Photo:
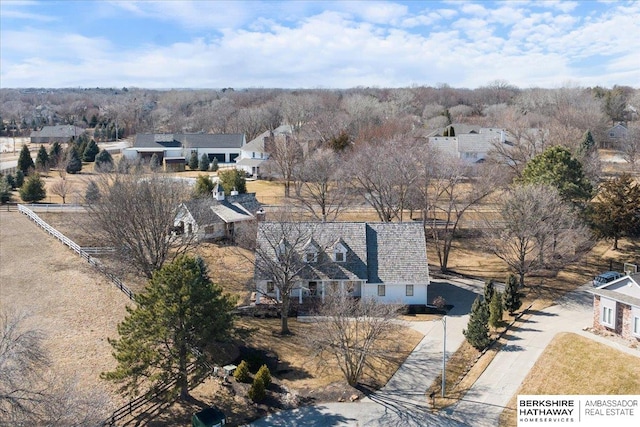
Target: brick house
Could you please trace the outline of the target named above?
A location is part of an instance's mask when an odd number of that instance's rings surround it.
[[[613,333],[627,340],[640,343],[640,272],[625,276],[611,282],[595,288],[590,291],[594,296],[593,307],[593,328],[598,331]]]

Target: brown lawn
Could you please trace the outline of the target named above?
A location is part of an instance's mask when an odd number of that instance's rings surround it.
[[[547,347],[529,373],[518,391],[509,402],[501,417],[500,427],[516,426],[516,399],[518,394],[534,395],[539,394],[561,394],[640,395],[640,358],[615,350],[608,346],[571,333],[562,333],[557,335]]]

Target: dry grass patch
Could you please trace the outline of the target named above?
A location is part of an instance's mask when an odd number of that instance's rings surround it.
[[[509,402],[500,419],[500,426],[516,426],[516,399],[518,394],[534,395],[539,394],[599,394],[603,395],[612,394],[640,395],[640,358],[616,350],[606,345],[572,333],[560,333],[555,337],[538,359],[519,389]]]

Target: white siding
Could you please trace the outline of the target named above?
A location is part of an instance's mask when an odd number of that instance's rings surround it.
[[[385,296],[378,296],[378,284],[372,283],[363,284],[362,293],[362,297],[372,297],[386,303],[414,304],[415,305],[426,305],[428,300],[427,297],[427,284],[414,284],[414,296],[406,296],[406,284],[385,284]]]

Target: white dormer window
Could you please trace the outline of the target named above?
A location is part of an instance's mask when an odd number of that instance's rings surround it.
[[[309,239],[309,241],[305,244],[304,248],[303,259],[305,263],[316,263],[318,259],[318,248],[313,240],[314,239]]]
[[[346,262],[346,256],[347,250],[345,246],[339,242],[334,246],[333,254],[333,258],[334,262],[341,263]]]

